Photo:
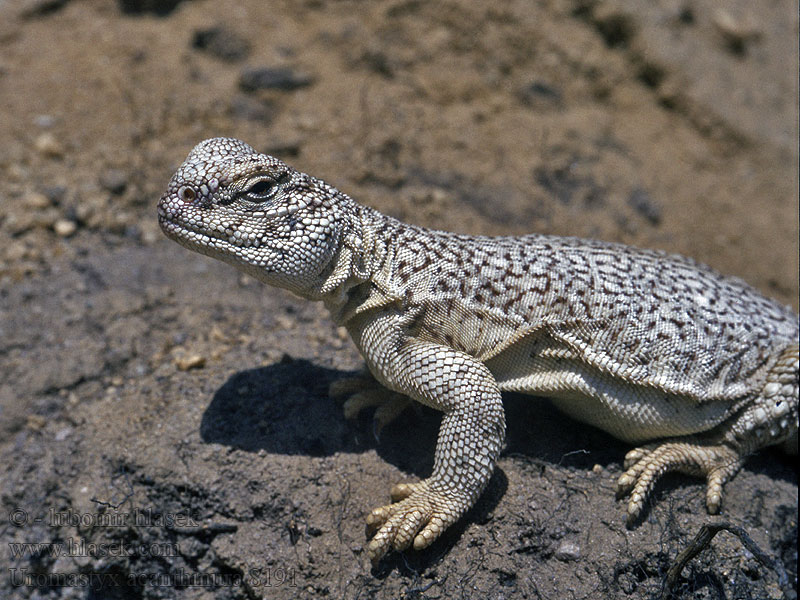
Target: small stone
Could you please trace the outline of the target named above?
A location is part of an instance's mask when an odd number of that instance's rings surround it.
[[[72,432],[72,427],[67,427],[59,430],[55,435],[55,441],[62,441],[66,439]]]
[[[719,32],[728,50],[733,54],[742,56],[746,54],[748,43],[758,41],[762,36],[762,32],[757,27],[746,20],[738,20],[725,10],[720,8],[715,14],[713,20],[714,24]]]
[[[114,194],[120,194],[124,192],[127,186],[128,182],[127,174],[123,170],[112,168],[106,170],[101,174],[99,182],[102,187]]]
[[[580,549],[578,545],[572,542],[563,541],[559,546],[554,555],[556,559],[566,562],[580,559]]]
[[[73,235],[77,230],[77,226],[75,222],[70,220],[64,219],[59,219],[54,223],[53,228],[56,234],[61,237],[69,237]]]
[[[661,209],[657,202],[655,202],[647,191],[641,188],[635,188],[631,193],[628,199],[628,204],[638,213],[653,225],[658,225],[662,218]]]
[[[603,469],[601,465],[597,464],[595,464],[592,468],[592,473],[597,474],[599,474],[603,472]]]
[[[219,59],[229,62],[235,62],[243,59],[250,53],[250,46],[248,42],[237,34],[221,25],[217,25],[209,28],[196,30],[193,37],[192,46],[197,49],[205,51]]]
[[[22,201],[25,206],[32,209],[43,209],[49,207],[51,203],[49,198],[46,195],[39,192],[30,192],[23,197]]]
[[[274,119],[275,113],[274,107],[268,102],[261,102],[254,98],[239,94],[232,99],[229,108],[230,115],[236,118],[268,124]]]
[[[3,223],[5,227],[12,235],[17,236],[22,234],[33,228],[36,223],[36,214],[32,211],[20,211],[22,212],[12,213],[8,215]]]
[[[38,431],[44,428],[47,422],[44,416],[33,414],[27,415],[27,420],[26,424],[27,428],[33,431]]]
[[[246,92],[252,92],[258,90],[264,90],[268,89],[273,90],[290,91],[310,85],[314,79],[309,75],[295,71],[294,69],[287,67],[257,67],[243,70],[240,76],[239,83],[239,88]]]
[[[109,211],[107,210],[108,200],[107,194],[95,193],[81,200],[77,205],[76,212],[76,216],[89,227],[94,229],[102,227],[108,226],[108,222]]]
[[[57,122],[54,116],[46,114],[41,114],[34,117],[34,124],[38,127],[45,129],[52,127]]]
[[[536,80],[530,83],[521,90],[518,95],[521,101],[528,106],[540,108],[560,106],[562,102],[562,92],[555,87],[545,82]]]
[[[34,142],[34,146],[38,152],[47,157],[54,158],[59,158],[63,156],[64,150],[62,145],[52,133],[46,132],[38,136]]]
[[[14,241],[7,245],[4,252],[6,261],[15,262],[24,258],[25,258],[28,252],[27,246],[22,242],[18,241]]]
[[[46,187],[42,190],[44,194],[52,204],[59,204],[63,201],[65,197],[67,192],[67,188],[62,185],[54,185]]]
[[[198,354],[194,354],[183,357],[179,357],[175,359],[175,364],[180,371],[187,371],[193,369],[199,369],[204,367],[206,363],[206,359],[202,356]]]

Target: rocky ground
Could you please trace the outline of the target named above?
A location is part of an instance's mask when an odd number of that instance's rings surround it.
[[[0,515],[0,596],[12,598],[656,598],[670,564],[706,522],[740,525],[775,564],[766,567],[733,535],[722,531],[684,570],[675,590],[679,598],[781,598],[781,569],[794,589],[797,570],[797,475],[790,460],[776,452],[762,451],[727,487],[722,515],[706,516],[700,480],[667,477],[641,525],[627,530],[623,505],[612,492],[627,445],[561,417],[544,400],[508,395],[509,442],[490,487],[468,517],[425,552],[393,555],[373,570],[365,557],[364,515],[387,498],[391,483],[430,472],[438,419],[433,411],[409,411],[375,437],[369,413],[347,422],[326,387],[361,366],[353,346],[320,307],[260,285],[162,238],[153,208],[172,172],[196,142],[215,135],[233,135],[331,183],[367,204],[416,224],[469,233],[518,234],[533,231],[601,238],[691,255],[798,309],[798,2],[581,0],[434,3],[409,1],[0,0]]]

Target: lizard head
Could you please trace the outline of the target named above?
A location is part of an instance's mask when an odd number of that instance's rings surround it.
[[[166,235],[188,248],[227,262],[269,284],[286,288],[301,294],[313,288],[327,268],[338,248],[341,224],[347,220],[336,218],[337,204],[346,204],[345,197],[329,186],[290,167],[278,159],[258,152],[244,142],[229,138],[214,138],[203,141],[194,148],[172,178],[158,205],[159,224]]]

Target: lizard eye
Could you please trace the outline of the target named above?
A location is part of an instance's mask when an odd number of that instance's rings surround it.
[[[244,190],[244,194],[249,201],[256,202],[263,202],[269,199],[275,192],[277,185],[275,181],[271,179],[260,179],[257,180]]]

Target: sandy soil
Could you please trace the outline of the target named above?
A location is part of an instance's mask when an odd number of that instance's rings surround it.
[[[12,598],[657,598],[667,569],[704,523],[725,521],[742,527],[796,586],[798,477],[789,458],[763,451],[727,486],[723,514],[712,518],[703,511],[703,483],[683,476],[664,480],[642,524],[629,531],[613,489],[627,445],[558,415],[544,400],[508,395],[509,442],[489,489],[469,515],[426,552],[393,555],[373,570],[366,559],[363,519],[369,509],[386,501],[391,483],[430,472],[439,415],[425,410],[409,411],[375,437],[368,412],[349,422],[326,392],[329,383],[360,368],[358,352],[320,307],[244,279],[227,267],[189,252],[162,238],[153,208],[173,170],[197,141],[220,134],[239,137],[391,215],[425,226],[470,233],[517,234],[534,231],[605,239],[688,254],[798,309],[798,2],[579,0],[432,3],[409,1],[0,0],[0,442],[0,596]],[[733,536],[723,532],[685,568],[676,591],[679,598],[782,598],[778,570],[764,566]]]

